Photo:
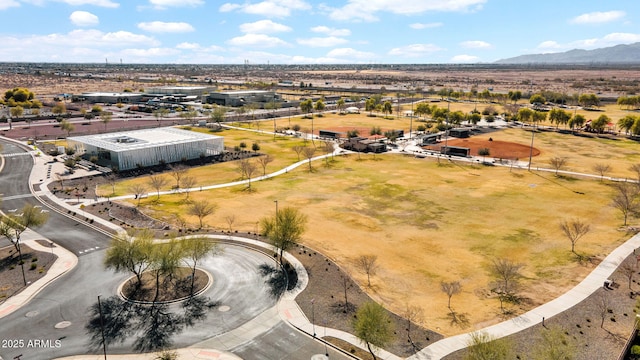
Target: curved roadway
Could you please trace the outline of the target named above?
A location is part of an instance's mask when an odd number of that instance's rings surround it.
[[[25,359],[47,359],[78,354],[96,353],[100,350],[89,350],[89,336],[84,328],[89,319],[89,307],[97,302],[98,294],[103,299],[116,294],[118,286],[130,275],[105,270],[102,264],[110,236],[54,211],[50,211],[50,217],[47,223],[36,230],[45,237],[66,248],[79,256],[77,266],[38,293],[25,306],[2,318],[0,322],[0,340],[22,340],[25,344],[20,347],[0,347],[0,359],[12,359],[20,355]],[[210,310],[206,318],[171,338],[175,347],[186,347],[222,334],[247,323],[276,304],[258,269],[258,265],[274,262],[270,256],[234,245],[225,245],[225,255],[204,259],[200,265],[213,276],[213,285],[203,294],[219,305]],[[280,321],[254,338],[229,350],[239,353],[244,359],[310,359],[325,351],[323,345]],[[0,173],[0,193],[4,199],[1,206],[3,211],[18,211],[26,204],[42,205],[30,192],[28,180],[34,161],[24,148],[0,139],[5,157],[5,165]],[[108,353],[132,353],[132,339],[123,343],[109,345]],[[349,359],[345,356],[330,349],[330,356],[334,359]],[[10,245],[6,239],[1,239],[0,246]],[[38,345],[32,340],[43,340],[45,345]],[[35,346],[28,347],[30,339]]]

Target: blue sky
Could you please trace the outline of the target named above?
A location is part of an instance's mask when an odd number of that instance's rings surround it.
[[[0,61],[39,62],[93,62],[154,63],[241,64],[246,60],[253,64],[320,64],[353,63],[376,64],[411,63],[484,63],[524,54],[567,51],[574,48],[591,49],[640,41],[640,0],[531,1],[507,0],[221,0],[0,0],[1,37],[0,46]]]

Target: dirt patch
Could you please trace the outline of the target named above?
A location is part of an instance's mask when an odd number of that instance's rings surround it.
[[[560,327],[576,346],[574,355],[576,359],[593,360],[614,360],[618,358],[633,327],[638,309],[636,292],[640,289],[640,283],[637,272],[631,280],[630,286],[627,278],[619,268],[611,277],[619,286],[608,289],[601,288],[582,302],[552,318],[545,319],[545,328],[540,324],[507,337],[513,347],[515,354],[519,358],[528,358],[536,345],[542,339],[542,333],[553,327]],[[443,358],[449,360],[460,360],[465,359],[466,350],[461,350]],[[603,297],[606,299],[607,309],[603,320],[600,309]],[[635,255],[632,254],[626,261],[635,261]],[[633,290],[634,296],[629,295]]]
[[[531,152],[532,156],[540,156],[541,151],[534,147],[532,154],[530,146],[512,142],[496,140],[491,140],[475,138],[469,138],[465,139],[451,139],[446,142],[448,146],[468,147],[472,156],[483,156],[479,154],[479,150],[485,148],[489,149],[489,153],[488,157],[503,159],[521,159],[528,158]],[[429,150],[440,151],[440,148],[445,144],[442,142],[436,145],[431,145],[424,148]]]
[[[305,267],[309,275],[309,284],[301,294],[297,296],[296,301],[309,320],[314,319],[317,325],[338,329],[350,333],[354,331],[352,325],[357,308],[366,302],[373,301],[353,280],[349,274],[339,267],[332,261],[321,254],[304,246],[299,246],[291,252]],[[404,313],[402,316],[389,312],[389,316],[394,325],[394,340],[384,349],[401,357],[408,357],[415,354],[419,350],[430,344],[443,338],[443,336],[413,323],[409,326]],[[356,346],[328,340],[346,351],[357,355]],[[420,316],[416,316],[413,320],[420,321]],[[321,337],[325,334],[320,333],[316,335]],[[410,338],[413,344],[409,340],[409,327],[410,329]],[[362,352],[365,356],[369,352]]]
[[[17,251],[12,245],[4,248],[0,249],[0,303],[4,302],[7,298],[16,294],[25,288],[21,269],[19,256]],[[36,251],[23,244],[21,247],[25,277],[28,284],[32,283],[43,277],[57,258],[58,257],[49,252]],[[45,242],[44,246],[52,246]]]
[[[191,292],[191,269],[185,268],[179,268],[173,276],[161,276],[158,281],[159,285],[158,295],[156,298],[156,280],[155,275],[150,272],[143,273],[140,287],[136,286],[137,280],[135,276],[128,280],[123,287],[122,293],[127,298],[132,300],[148,302],[157,301],[173,301],[185,298],[193,293],[197,293],[203,289],[208,284],[208,278],[207,274],[200,270],[196,270],[195,276],[193,282],[193,292]]]

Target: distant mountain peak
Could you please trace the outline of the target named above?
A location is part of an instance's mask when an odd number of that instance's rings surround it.
[[[591,50],[575,49],[559,53],[532,54],[525,55],[499,60],[494,63],[499,64],[595,64],[636,64],[640,63],[640,42],[637,43],[617,45],[610,47],[595,49]]]

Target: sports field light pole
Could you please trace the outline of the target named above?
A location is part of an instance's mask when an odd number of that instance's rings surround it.
[[[445,154],[446,156],[449,151],[448,148],[448,134],[449,130],[448,128],[449,124],[449,120],[450,104],[449,99],[447,100],[448,102],[447,113],[445,127]]]
[[[534,129],[532,129],[532,133],[530,149],[529,162],[528,167],[528,171],[532,170],[531,169],[532,155],[533,151],[534,135],[535,134]]]

